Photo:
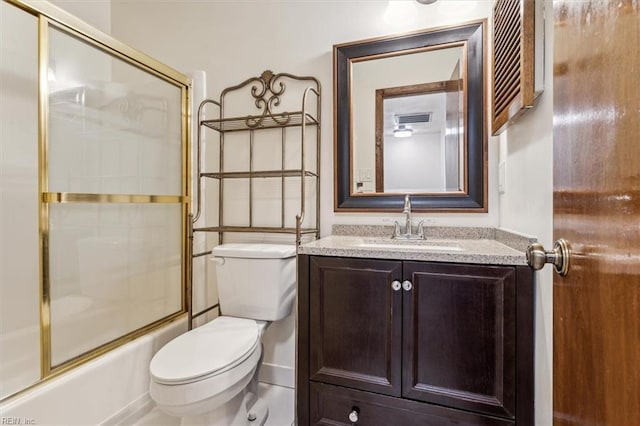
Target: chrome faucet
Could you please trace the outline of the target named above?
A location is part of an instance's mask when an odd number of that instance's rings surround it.
[[[411,204],[410,195],[406,194],[404,201],[404,205],[402,213],[405,217],[404,222],[404,232],[401,231],[401,227],[398,221],[394,221],[395,225],[394,230],[394,234],[392,238],[409,240],[424,239],[423,232],[423,226],[424,220],[419,222],[417,227],[417,231],[414,235],[413,231],[411,209]]]
[[[410,195],[406,194],[408,195],[405,195],[404,204],[402,214],[405,215],[405,233],[407,234],[411,234],[412,226],[411,208],[411,204]]]

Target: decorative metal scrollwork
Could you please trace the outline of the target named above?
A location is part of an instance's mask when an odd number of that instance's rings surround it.
[[[279,80],[282,74],[274,74],[271,70],[267,70],[262,73],[260,77],[249,80],[259,83],[251,87],[251,94],[255,99],[254,103],[258,109],[262,110],[262,114],[257,116],[248,116],[246,120],[246,125],[250,128],[260,128],[267,117],[279,125],[287,125],[291,119],[291,115],[287,112],[279,113],[274,113],[273,110],[280,105],[280,98],[284,93],[286,89],[285,83]]]

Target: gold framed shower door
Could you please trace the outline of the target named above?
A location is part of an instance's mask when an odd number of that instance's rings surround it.
[[[38,18],[38,178],[39,194],[40,317],[41,379],[34,384],[1,400],[6,400],[50,378],[84,363],[185,315],[189,308],[186,289],[191,275],[190,248],[187,237],[190,227],[191,184],[190,179],[190,99],[191,81],[187,76],[134,49],[85,23],[72,15],[45,1],[15,0],[3,0]],[[119,205],[146,206],[175,205],[180,213],[180,308],[171,313],[54,365],[52,361],[51,321],[50,230],[52,209],[61,206],[115,206]],[[50,144],[50,94],[49,67],[50,39],[52,30],[60,32],[103,53],[109,57],[154,77],[179,91],[179,111],[171,111],[179,115],[179,170],[175,177],[176,182],[170,182],[174,189],[168,193],[144,193],[120,191],[100,192],[51,189],[52,180],[50,174],[51,159]]]

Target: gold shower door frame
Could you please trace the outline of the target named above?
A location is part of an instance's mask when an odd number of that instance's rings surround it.
[[[45,380],[71,369],[183,316],[188,310],[186,292],[191,273],[190,250],[187,238],[190,227],[190,99],[191,81],[187,76],[128,46],[94,28],[70,14],[45,1],[19,0],[2,0],[14,5],[38,18],[38,132],[39,212],[40,300],[41,380],[17,393],[21,393]],[[119,59],[180,89],[181,93],[181,195],[103,194],[49,192],[49,112],[48,108],[49,96],[48,70],[49,66],[49,28],[60,30],[111,56]],[[162,318],[54,366],[52,362],[50,305],[49,244],[50,206],[55,203],[73,203],[114,204],[122,203],[151,204],[181,204],[181,307],[179,311]]]

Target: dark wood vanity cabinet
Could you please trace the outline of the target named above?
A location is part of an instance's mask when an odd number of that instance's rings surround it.
[[[529,267],[457,264],[299,255],[297,420],[299,425],[359,424],[368,425],[533,425],[533,274]]]

